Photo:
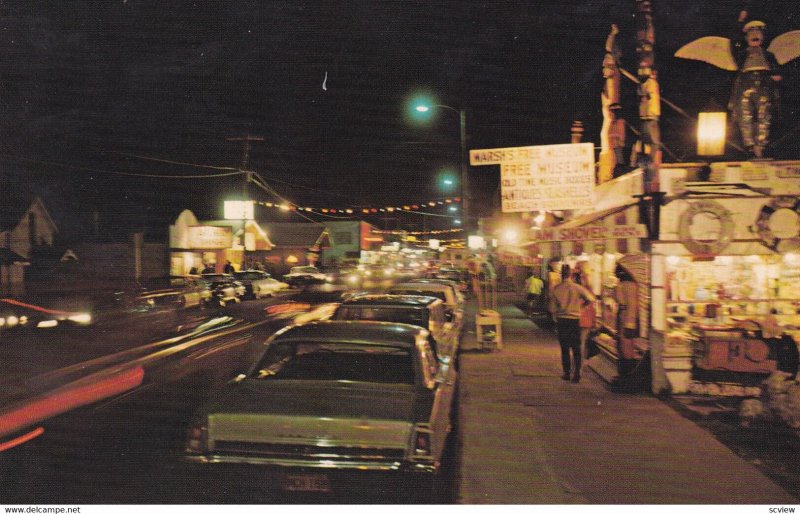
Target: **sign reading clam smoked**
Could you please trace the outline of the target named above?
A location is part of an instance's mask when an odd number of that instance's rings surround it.
[[[491,149],[470,151],[470,165],[485,165],[500,164],[502,212],[525,212],[537,210],[564,210],[590,207],[594,202],[595,164],[594,155],[594,147],[592,143],[582,143]]]
[[[613,226],[595,225],[591,225],[579,227],[566,227],[562,228],[556,227],[542,228],[537,232],[536,243],[543,242],[581,241],[630,238],[643,238],[647,236],[646,226],[642,224],[635,224],[633,225],[617,225]]]

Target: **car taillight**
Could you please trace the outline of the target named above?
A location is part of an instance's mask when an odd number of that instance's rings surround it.
[[[208,432],[206,427],[201,425],[195,425],[190,428],[187,439],[186,448],[185,447],[187,453],[194,453],[196,454],[205,452],[207,448],[208,436]]]
[[[431,457],[431,448],[432,430],[426,425],[416,425],[414,430],[413,441],[413,457],[420,458]]]

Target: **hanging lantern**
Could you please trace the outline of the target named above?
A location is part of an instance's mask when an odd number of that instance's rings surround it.
[[[727,116],[725,112],[699,112],[697,131],[697,152],[698,156],[719,156],[725,154],[726,128]]]

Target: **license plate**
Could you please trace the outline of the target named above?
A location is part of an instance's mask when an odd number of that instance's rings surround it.
[[[288,491],[317,492],[330,492],[331,489],[329,477],[321,474],[305,474],[303,475],[286,475],[282,478],[281,485],[283,490]]]

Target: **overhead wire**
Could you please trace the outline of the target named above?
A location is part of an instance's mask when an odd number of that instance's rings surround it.
[[[152,174],[137,172],[128,172],[107,170],[64,163],[31,158],[19,156],[5,155],[0,157],[9,159],[65,168],[81,171],[102,174],[150,178],[177,179],[195,179],[216,178],[240,175],[246,173],[242,171],[233,171],[229,173],[206,174],[200,175],[176,175]]]

